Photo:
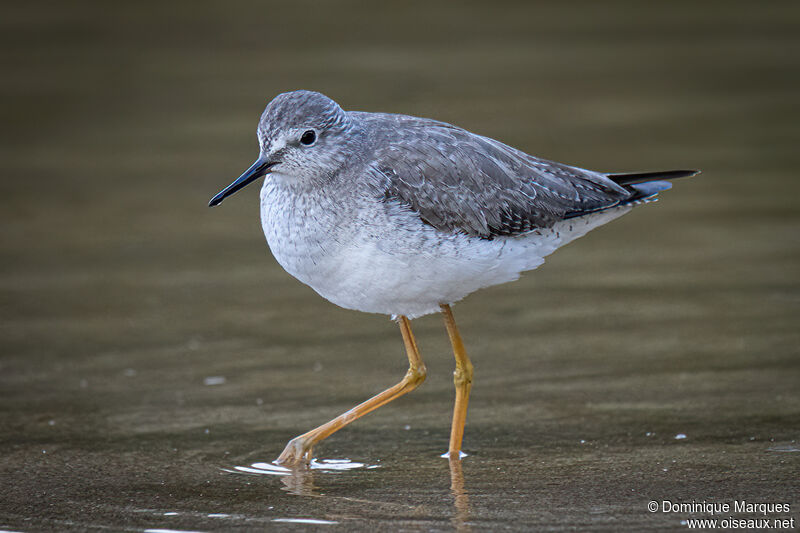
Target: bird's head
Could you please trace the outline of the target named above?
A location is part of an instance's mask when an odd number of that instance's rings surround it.
[[[260,150],[259,157],[248,170],[211,200],[209,206],[218,205],[224,199],[253,181],[268,174],[273,178],[298,186],[307,186],[328,179],[339,171],[346,160],[351,139],[352,124],[348,116],[336,102],[317,92],[299,90],[278,95],[267,105],[260,119],[257,132]]]

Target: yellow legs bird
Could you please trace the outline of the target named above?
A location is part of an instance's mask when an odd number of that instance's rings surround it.
[[[262,228],[274,257],[286,271],[340,307],[397,317],[409,361],[409,371],[399,383],[331,421],[290,441],[277,462],[297,465],[311,460],[312,447],[350,422],[416,388],[425,378],[425,372],[408,320],[438,311],[442,311],[456,361],[455,380],[456,396],[449,448],[450,459],[459,459],[473,371],[449,306],[478,289],[515,280],[522,272],[535,269],[557,248],[628,212],[635,205],[653,201],[658,193],[671,187],[667,180],[694,175],[697,171],[681,170],[620,174],[596,172],[541,159],[496,141],[442,122],[402,115],[345,111],[332,99],[310,90],[280,94],[268,104],[258,124],[259,156],[250,168],[209,202],[212,207],[256,179],[264,177],[260,201]]]

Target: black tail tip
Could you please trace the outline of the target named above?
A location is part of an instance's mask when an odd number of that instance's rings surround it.
[[[696,169],[688,169],[684,170],[680,170],[666,171],[662,173],[661,179],[675,179],[695,176],[701,173],[701,171]]]
[[[638,183],[643,183],[651,181],[664,180],[669,180],[690,177],[699,174],[701,170],[670,170],[666,171],[639,172],[631,173],[618,173],[608,174],[607,177],[620,185],[630,185]]]

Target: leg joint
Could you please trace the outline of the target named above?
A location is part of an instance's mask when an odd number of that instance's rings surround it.
[[[427,375],[427,371],[426,367],[424,363],[419,363],[419,364],[410,366],[408,370],[404,379],[405,382],[415,385],[415,386],[420,384],[425,381]]]
[[[467,359],[463,364],[457,365],[454,374],[454,382],[456,386],[462,386],[471,384],[473,379],[474,369],[472,363]]]

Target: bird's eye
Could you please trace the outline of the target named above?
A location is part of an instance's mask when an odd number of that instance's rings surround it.
[[[301,135],[300,142],[305,145],[311,145],[315,142],[316,138],[316,133],[312,130],[307,130]]]

